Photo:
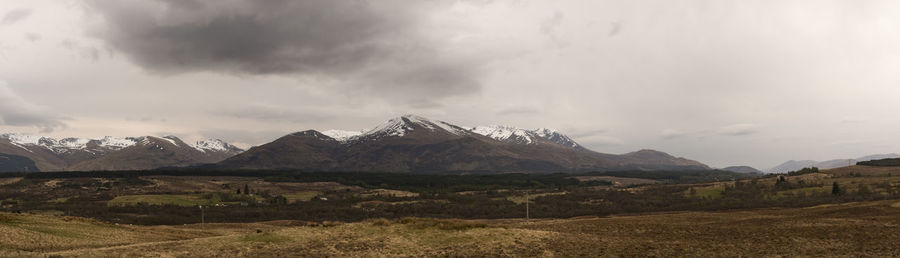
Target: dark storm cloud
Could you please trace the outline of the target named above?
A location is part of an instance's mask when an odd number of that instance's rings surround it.
[[[24,99],[7,86],[5,82],[0,81],[0,125],[21,126],[31,126],[39,128],[43,132],[50,132],[56,129],[65,127],[62,118],[50,111],[46,108],[32,103]]]
[[[444,1],[427,1],[301,0],[295,1],[193,0],[125,1],[89,0],[90,7],[105,18],[105,25],[92,33],[145,69],[162,74],[173,74],[197,71],[208,71],[246,75],[277,74],[320,78],[350,87],[365,88],[377,92],[391,90],[401,93],[385,94],[393,97],[428,93],[438,96],[452,96],[479,89],[475,67],[463,60],[448,58],[437,46],[443,39],[428,36],[435,33],[420,25],[427,21],[429,12],[448,6]]]
[[[0,25],[12,24],[19,21],[23,20],[27,18],[31,15],[32,11],[29,9],[12,9],[14,10],[7,11],[3,16],[2,20],[0,20]]]

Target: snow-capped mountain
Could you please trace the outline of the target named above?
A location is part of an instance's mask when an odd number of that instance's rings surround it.
[[[332,130],[326,130],[321,132],[321,133],[334,139],[340,142],[346,142],[355,137],[363,134],[367,132],[363,130],[359,131]]]
[[[462,136],[476,134],[485,136],[502,142],[520,144],[530,144],[551,143],[578,149],[582,148],[577,142],[555,130],[546,128],[532,129],[524,129],[508,126],[478,126],[470,128],[461,127],[444,121],[434,120],[414,115],[406,115],[386,121],[372,129],[356,131],[334,130],[325,130],[320,133],[345,144],[350,144],[363,139],[375,139],[392,136],[401,137],[418,130],[428,133],[435,133]]]
[[[548,141],[552,143],[573,148],[581,149],[582,148],[577,142],[553,129],[542,128],[530,130],[506,126],[498,126],[478,126],[471,129],[472,132],[492,138],[504,142],[520,144],[538,144],[544,141]]]
[[[190,146],[202,152],[221,152],[234,151],[239,152],[244,151],[239,148],[224,141],[217,139],[207,139],[198,141]]]
[[[205,140],[192,144],[187,144],[175,136],[157,137],[153,136],[131,137],[105,137],[97,139],[81,138],[68,138],[58,139],[50,137],[11,133],[9,134],[0,134],[0,153],[21,156],[31,159],[41,171],[91,170],[126,169],[150,169],[163,166],[178,166],[199,163],[212,163],[220,161],[243,151],[239,148],[219,140]],[[167,154],[172,160],[161,159],[150,159],[151,155],[135,150],[145,150]]]
[[[290,134],[227,159],[218,165],[228,168],[281,169],[300,169],[312,171],[379,171],[402,172],[564,172],[627,169],[710,169],[705,165],[695,161],[673,157],[665,153],[648,150],[620,155],[605,154],[587,150],[570,138],[554,130],[548,129],[527,130],[504,126],[482,126],[471,128],[462,127],[446,122],[413,115],[403,115],[389,120],[369,130],[359,131],[330,130],[322,132],[311,130]]]

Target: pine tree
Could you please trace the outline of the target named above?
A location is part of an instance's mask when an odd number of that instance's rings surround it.
[[[838,195],[842,194],[842,191],[839,186],[837,182],[833,182],[832,190],[832,194],[834,195]]]

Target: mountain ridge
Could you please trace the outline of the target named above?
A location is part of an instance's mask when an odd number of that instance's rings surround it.
[[[202,163],[212,163],[219,162],[244,150],[220,140],[208,139],[189,144],[174,136],[111,137],[107,136],[99,139],[83,138],[66,138],[58,139],[49,137],[12,133],[0,134],[0,153],[25,157],[33,161],[40,171],[74,171],[97,170],[130,170],[151,169],[167,166],[184,166]],[[123,151],[131,155],[123,155]],[[167,158],[151,158],[164,156]],[[137,151],[142,148],[145,152]]]
[[[233,168],[274,169],[288,168],[321,171],[369,171],[434,173],[449,172],[570,172],[604,170],[709,169],[706,165],[696,161],[675,157],[659,151],[645,150],[619,155],[601,153],[586,149],[570,138],[554,130],[546,129],[527,130],[510,127],[477,127],[469,128],[413,115],[406,115],[392,118],[370,130],[358,133],[354,131],[328,130],[328,134],[314,130],[308,130],[286,135],[269,143],[257,146],[219,163],[220,167]]]
[[[822,169],[828,169],[844,167],[854,165],[858,162],[890,158],[900,158],[900,154],[892,153],[888,153],[886,154],[876,154],[864,156],[852,159],[834,159],[825,161],[805,160],[790,160],[766,170],[767,173],[785,173],[798,170],[807,167],[816,167]]]

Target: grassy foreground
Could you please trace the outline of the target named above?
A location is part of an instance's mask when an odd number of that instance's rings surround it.
[[[535,257],[610,256],[836,256],[856,255],[871,256],[900,256],[900,202],[895,200],[818,206],[807,208],[714,212],[688,212],[596,218],[555,219],[526,222],[519,220],[491,220],[477,221],[425,219],[373,220],[355,223],[311,223],[295,221],[277,221],[261,223],[206,224],[202,230],[199,225],[169,226],[134,226],[110,224],[87,219],[57,216],[0,213],[0,256],[44,256],[51,255],[91,257],[106,256],[157,256],[180,257],[215,256],[430,256],[524,256]]]

